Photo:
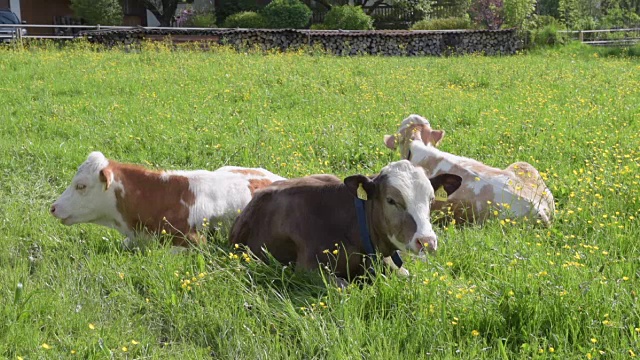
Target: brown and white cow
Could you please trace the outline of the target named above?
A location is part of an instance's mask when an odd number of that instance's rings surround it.
[[[173,245],[182,246],[207,241],[197,232],[207,224],[214,226],[221,222],[230,224],[251,199],[254,191],[283,178],[263,169],[226,166],[214,171],[199,170],[189,171],[152,171],[137,165],[121,163],[108,159],[100,152],[92,152],[79,168],[70,185],[50,208],[50,213],[64,224],[93,223],[116,229],[128,237],[124,246],[131,247],[139,244],[136,240],[147,239],[150,234],[172,234]]]
[[[432,209],[452,213],[454,219],[459,222],[483,222],[490,217],[496,215],[501,218],[527,218],[550,226],[555,210],[554,198],[537,170],[531,165],[525,162],[517,162],[510,165],[504,170],[485,165],[475,160],[451,154],[434,148],[444,137],[444,131],[431,129],[429,122],[419,115],[412,115],[403,121],[397,134],[384,136],[385,145],[393,150],[398,146],[403,157],[424,168],[429,177],[444,173],[456,174],[462,177],[462,187],[444,201],[436,201]]]
[[[362,175],[349,176],[343,181],[332,175],[316,175],[295,179],[280,181],[259,191],[236,220],[229,235],[230,244],[244,244],[255,254],[262,258],[266,258],[263,248],[282,264],[295,263],[299,269],[309,270],[318,268],[318,263],[333,266],[338,277],[351,278],[365,273],[363,265],[365,249],[361,239],[354,200],[360,186],[366,191],[365,211],[372,243],[377,252],[388,258],[395,250],[408,250],[418,253],[425,248],[429,251],[437,250],[437,238],[430,221],[430,205],[434,198],[434,187],[443,186],[451,194],[460,186],[460,176],[444,174],[428,180],[422,169],[403,159],[385,166],[373,179]],[[337,249],[339,253],[335,259],[332,251]]]

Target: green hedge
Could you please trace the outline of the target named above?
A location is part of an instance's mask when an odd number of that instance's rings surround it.
[[[464,29],[468,29],[472,28],[471,22],[468,18],[462,17],[448,17],[450,18],[436,19],[425,19],[414,24],[410,29],[413,30],[443,30]]]
[[[261,14],[251,11],[245,11],[228,16],[223,23],[223,27],[228,28],[266,28],[266,22],[265,18]]]
[[[304,28],[309,24],[312,14],[310,8],[298,0],[274,0],[262,9],[261,13],[265,18],[267,27],[272,28]]]
[[[334,6],[325,16],[323,24],[325,29],[363,30],[369,30],[373,29],[373,19],[363,11],[361,7],[346,5],[343,6]]]

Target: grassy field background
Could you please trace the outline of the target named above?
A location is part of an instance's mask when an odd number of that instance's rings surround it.
[[[508,57],[471,56],[443,58],[334,57],[296,53],[267,55],[238,53],[223,49],[207,52],[176,51],[149,47],[140,52],[93,51],[81,45],[64,49],[0,50],[0,340],[0,358],[181,358],[274,359],[553,358],[628,358],[640,353],[640,223],[640,60],[621,57],[604,58],[594,51],[575,47]],[[440,239],[439,253],[425,262],[405,255],[412,278],[380,277],[371,285],[340,290],[324,283],[319,274],[293,274],[290,269],[268,266],[231,254],[223,236],[198,251],[176,255],[162,245],[141,253],[120,251],[121,234],[96,225],[62,226],[47,213],[50,205],[65,188],[90,151],[99,150],[112,159],[167,169],[214,169],[224,165],[260,166],[286,177],[328,172],[341,176],[373,173],[400,156],[383,147],[382,136],[394,132],[402,119],[412,113],[420,114],[448,133],[440,148],[502,168],[515,161],[528,161],[541,171],[557,202],[556,222],[550,229],[534,228],[515,221],[492,221],[484,226],[437,228]]]

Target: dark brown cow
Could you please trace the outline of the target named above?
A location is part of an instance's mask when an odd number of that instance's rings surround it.
[[[437,239],[430,222],[430,205],[434,198],[434,187],[443,186],[448,193],[455,191],[460,185],[461,180],[459,176],[445,174],[429,180],[422,169],[414,166],[407,159],[387,165],[378,175],[371,179],[362,175],[349,176],[343,182],[333,175],[317,175],[296,179],[279,181],[256,192],[254,197],[236,220],[230,234],[230,244],[244,244],[255,254],[265,259],[264,247],[276,259],[284,264],[295,263],[299,269],[309,270],[317,268],[319,263],[333,266],[338,277],[351,278],[365,273],[363,265],[365,249],[361,239],[354,202],[359,186],[366,191],[365,211],[372,242],[376,250],[384,256],[391,256],[394,251],[408,249],[418,254],[424,247],[429,251],[437,250]],[[334,250],[338,250],[338,256],[334,255]]]

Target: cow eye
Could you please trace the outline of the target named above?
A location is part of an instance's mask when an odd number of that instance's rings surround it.
[[[398,208],[401,208],[402,206],[400,203],[389,197],[387,199],[387,203],[392,206],[394,206]]]
[[[86,185],[82,184],[77,184],[75,188],[76,188],[76,190],[80,191],[85,189],[86,187]]]

